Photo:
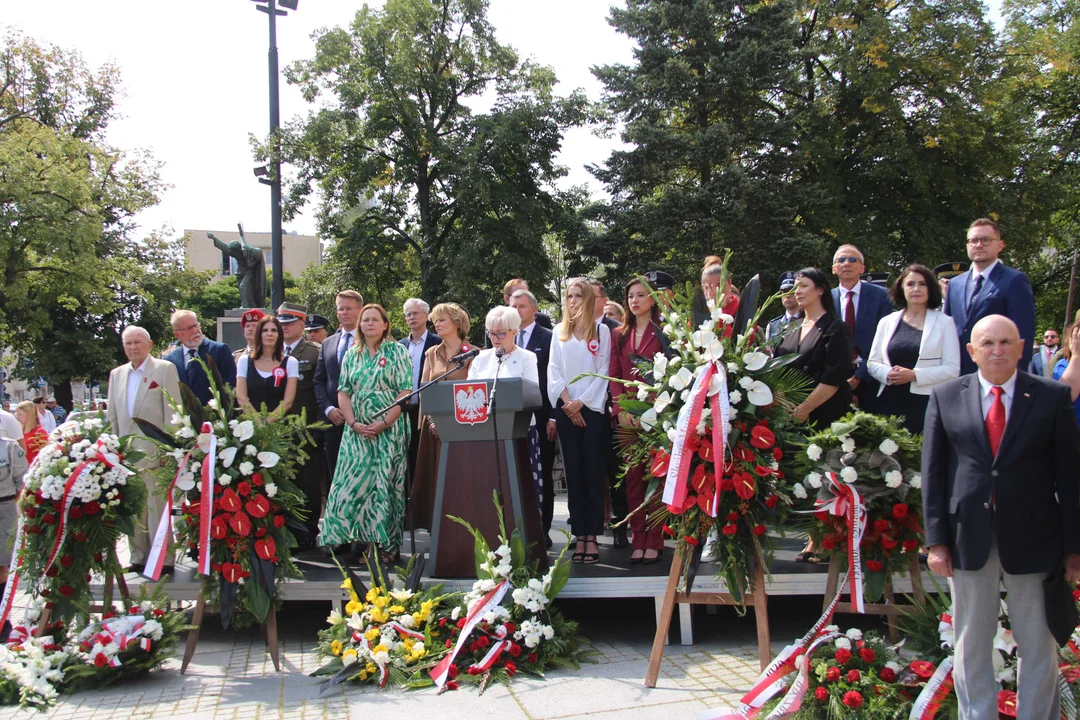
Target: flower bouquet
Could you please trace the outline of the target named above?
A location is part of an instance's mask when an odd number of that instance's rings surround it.
[[[26,613],[24,624],[15,626],[6,643],[0,645],[0,704],[14,704],[41,709],[52,704],[59,693],[70,693],[89,688],[100,688],[141,675],[160,666],[171,657],[181,634],[189,629],[184,612],[167,612],[168,598],[159,583],[152,590],[145,584],[126,610],[119,612],[110,611],[81,623],[66,624],[62,619],[49,624],[41,637],[34,637],[44,606],[39,602],[32,602]]]
[[[907,571],[913,553],[917,553],[924,539],[921,523],[921,478],[919,474],[921,442],[893,419],[856,411],[806,439],[807,445],[798,455],[805,479],[791,485],[792,493],[804,503],[816,519],[808,529],[822,555],[840,558],[848,570],[854,603],[862,600],[863,583],[858,580],[865,565],[865,591],[872,601],[883,596],[887,578],[894,573]]]
[[[189,402],[175,405],[171,424],[177,428],[174,436],[142,423],[144,432],[169,448],[160,471],[167,495],[166,506],[146,569],[155,580],[163,565],[164,539],[169,526],[174,498],[179,498],[183,521],[177,529],[177,541],[197,563],[196,573],[206,578],[201,590],[208,601],[219,605],[223,626],[241,628],[265,620],[272,604],[280,605],[280,587],[287,577],[302,577],[291,557],[291,549],[298,545],[292,529],[303,529],[304,494],[292,481],[298,465],[308,458],[305,446],[314,444],[303,415],[273,416],[265,411],[243,410],[234,418],[232,396],[211,378],[212,398],[205,408]]]
[[[676,540],[684,565],[683,582],[691,580],[704,542],[713,534],[712,558],[731,595],[740,603],[750,585],[755,562],[767,570],[772,552],[766,536],[767,524],[782,525],[793,500],[781,469],[785,443],[800,436],[790,413],[807,395],[809,383],[801,374],[785,366],[794,358],[771,359],[763,348],[764,335],[756,327],[761,312],[730,299],[722,308],[709,299],[710,317],[695,328],[692,318],[692,289],[688,286],[670,298],[655,296],[665,306],[663,332],[670,340],[669,355],[658,355],[640,368],[644,380],[623,383],[637,389],[637,399],[621,398],[621,409],[639,417],[638,459],[648,460],[653,478],[643,507],[651,507],[661,499],[665,507],[649,516]],[[720,286],[727,285],[727,259]],[[731,311],[748,320],[737,323]]]
[[[388,685],[405,686],[414,678],[418,678],[445,654],[444,639],[450,634],[446,627],[447,605],[457,601],[456,595],[443,594],[441,584],[424,589],[419,586],[424,564],[414,559],[397,575],[403,587],[396,590],[393,580],[386,577],[372,550],[368,562],[373,584],[369,590],[352,571],[342,570],[345,580],[342,585],[349,595],[344,614],[333,611],[327,619],[330,628],[319,632],[318,655],[329,660],[311,676],[332,676],[324,690],[346,681],[377,684],[381,689]]]
[[[145,505],[146,489],[142,481],[124,466],[126,443],[116,436],[105,431],[104,422],[97,417],[67,422],[56,429],[24,477],[24,487],[18,502],[19,516],[11,564],[14,573],[5,590],[0,611],[0,624],[9,619],[16,590],[21,582],[31,595],[44,598],[61,617],[69,621],[78,613],[87,614],[91,598],[89,584],[93,572],[122,574],[115,552],[115,545],[121,534],[134,532],[135,522]]]
[[[449,631],[445,646],[447,653],[424,678],[413,680],[410,687],[437,686],[442,690],[455,689],[463,682],[479,685],[481,693],[492,680],[508,683],[519,671],[542,677],[546,668],[569,667],[577,668],[588,653],[582,649],[583,639],[577,635],[577,623],[565,617],[551,605],[570,577],[570,564],[565,558],[566,547],[548,571],[541,576],[535,562],[527,562],[526,546],[517,527],[508,537],[497,495],[495,501],[500,523],[500,545],[492,552],[482,533],[460,518],[448,517],[467,528],[473,536],[478,580],[448,617],[439,620],[439,626]]]

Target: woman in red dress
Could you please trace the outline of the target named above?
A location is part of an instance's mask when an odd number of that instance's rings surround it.
[[[651,294],[653,288],[644,280],[634,279],[625,287],[625,320],[615,335],[612,345],[609,376],[624,381],[640,381],[644,379],[639,365],[643,363],[650,367],[655,356],[662,353],[669,344],[659,327],[660,310]],[[649,508],[642,508],[648,484],[645,464],[638,464],[627,468],[625,478],[627,499],[631,514],[629,524],[633,534],[630,564],[653,564],[660,559],[664,545],[661,527],[650,523]],[[614,413],[621,430],[624,463],[629,462],[627,450],[635,441],[634,434],[640,423],[638,417],[621,410],[620,401],[624,395],[633,398],[636,394],[636,389],[614,380],[609,384]]]
[[[14,415],[22,426],[27,462],[32,463],[40,451],[48,442],[48,434],[38,421],[37,411],[33,402],[25,401],[17,406]]]

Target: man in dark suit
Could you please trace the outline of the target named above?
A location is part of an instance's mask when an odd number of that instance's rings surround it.
[[[518,290],[513,293],[509,303],[518,313],[521,318],[521,326],[517,340],[518,344],[536,355],[540,390],[544,407],[534,413],[535,425],[539,438],[541,469],[541,511],[546,547],[552,547],[550,531],[553,518],[554,502],[553,472],[555,453],[556,428],[547,391],[547,374],[552,336],[552,331],[539,325],[536,321],[538,304],[534,295],[529,290]]]
[[[398,342],[409,352],[412,362],[414,391],[419,387],[423,374],[426,352],[430,347],[441,344],[441,338],[427,329],[428,316],[430,312],[429,304],[418,298],[409,298],[404,302],[403,309],[404,315],[410,334]],[[419,418],[419,396],[413,396],[408,402],[406,409],[410,429],[410,440],[408,456],[408,475],[410,487],[415,469],[420,437],[418,426]]]
[[[994,314],[1005,315],[1016,324],[1024,344],[1017,368],[1026,369],[1030,366],[1035,329],[1035,304],[1030,283],[1025,274],[1003,264],[998,257],[1005,246],[999,227],[992,220],[981,218],[973,222],[967,231],[967,253],[972,262],[970,269],[950,281],[945,301],[945,312],[952,317],[957,328],[961,345],[969,344],[973,327],[981,318]],[[960,375],[972,374],[976,369],[974,362],[962,353]]]
[[[999,589],[1003,577],[1007,592],[1011,628],[1023,660],[1018,681],[1018,717],[1052,720],[1059,717],[1057,651],[1047,623],[1043,582],[1063,560],[1068,580],[1080,580],[1080,490],[1075,469],[1080,466],[1080,432],[1074,419],[1070,387],[1017,370],[1025,343],[1014,322],[1001,315],[990,315],[975,323],[967,351],[978,371],[933,387],[926,415],[921,476],[928,563],[933,573],[952,578],[953,619],[957,640],[953,675],[962,718],[997,718],[997,687],[992,660],[999,610]]]
[[[193,361],[197,357],[209,364],[208,359],[212,359],[224,383],[229,386],[235,386],[236,378],[236,367],[230,349],[224,344],[207,339],[202,335],[199,321],[196,314],[189,310],[177,310],[171,315],[170,322],[174,335],[181,345],[163,358],[176,366],[180,382],[188,386],[201,403],[206,404],[212,398],[209,381],[203,368],[199,363]],[[219,392],[225,389],[219,387]]]
[[[305,340],[303,336],[307,317],[306,306],[283,302],[275,313],[282,327],[285,354],[296,358],[298,362],[299,376],[294,400],[289,410],[290,414],[299,415],[303,410],[307,424],[311,424],[325,421],[314,390],[314,376],[321,350],[320,345]],[[305,522],[307,536],[299,539],[299,549],[304,550],[314,547],[324,494],[329,490],[329,478],[327,474],[323,431],[313,431],[312,435],[317,447],[308,449],[309,457],[305,463],[297,468],[296,484],[305,493],[307,516]]]
[[[1059,350],[1060,336],[1057,330],[1049,327],[1043,334],[1044,345],[1034,347],[1029,372],[1044,377],[1053,377],[1053,358]]]
[[[357,326],[364,303],[359,291],[345,290],[336,295],[336,313],[340,327],[338,332],[328,336],[321,346],[314,377],[314,390],[320,409],[332,426],[324,435],[324,445],[328,471],[331,481],[335,473],[345,417],[337,406],[338,384],[342,359],[346,350],[357,340]]]
[[[503,294],[504,304],[509,306],[512,295],[519,290],[529,291],[528,283],[524,279],[518,278],[513,278],[504,285]],[[547,314],[538,311],[535,315],[535,322],[541,327],[551,330],[553,326],[551,319]]]
[[[849,329],[853,339],[855,372],[848,382],[859,401],[859,408],[872,412],[880,386],[870,375],[866,365],[880,319],[893,312],[893,306],[885,289],[861,279],[861,275],[865,271],[864,258],[860,250],[852,245],[842,245],[834,254],[832,270],[839,280],[839,286],[832,291],[834,304],[841,319]]]

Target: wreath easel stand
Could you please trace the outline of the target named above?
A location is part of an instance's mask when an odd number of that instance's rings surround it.
[[[209,589],[209,579],[204,578],[200,587],[199,597],[196,603],[191,623],[192,627],[188,633],[184,655],[180,673],[185,674],[195,652],[206,608],[206,595]],[[271,597],[270,605],[266,620],[262,625],[265,640],[271,656],[275,671],[280,671],[280,664],[275,602]]]
[[[103,614],[112,610],[114,581],[120,597],[125,609],[131,606],[131,598],[128,586],[122,572],[115,575],[110,571],[106,571],[104,578],[103,595],[101,604],[91,603],[88,608],[89,613],[99,612]],[[42,610],[33,637],[41,637],[49,623],[52,612],[52,603],[46,603]],[[110,561],[109,565],[113,567],[120,566],[114,548],[109,549]]]
[[[864,614],[885,615],[888,619],[890,641],[895,643],[901,640],[896,618],[905,611],[904,607],[896,604],[891,572],[886,580],[883,603],[864,603]],[[835,555],[830,562],[823,604],[823,612],[837,593],[840,575],[844,570],[843,561]],[[912,585],[913,593],[916,598],[922,598],[925,594],[921,578],[921,570],[918,559],[918,553],[909,553],[909,569]],[[835,609],[835,613],[856,613],[851,601],[838,603]]]
[[[676,604],[733,605],[741,604],[729,593],[692,592],[692,587],[683,592],[677,591],[683,572],[682,550],[676,549],[669,574],[662,606],[657,621],[657,628],[650,656],[645,682],[646,687],[655,688],[671,623],[672,614]],[[754,544],[757,557],[752,573],[750,594],[744,594],[743,604],[753,607],[756,621],[760,667],[763,671],[771,661],[771,643],[768,616],[768,603],[761,552],[755,538]]]

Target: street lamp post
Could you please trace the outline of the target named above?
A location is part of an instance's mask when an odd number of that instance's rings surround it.
[[[299,0],[253,0],[259,4],[256,9],[268,15],[269,27],[268,71],[269,75],[269,103],[271,156],[270,161],[271,207],[271,260],[272,270],[271,293],[271,308],[278,308],[284,301],[283,261],[281,215],[281,175],[280,148],[278,139],[279,123],[279,82],[278,55],[276,39],[276,17],[288,15],[286,11],[278,8],[279,3],[282,7],[295,11]]]

